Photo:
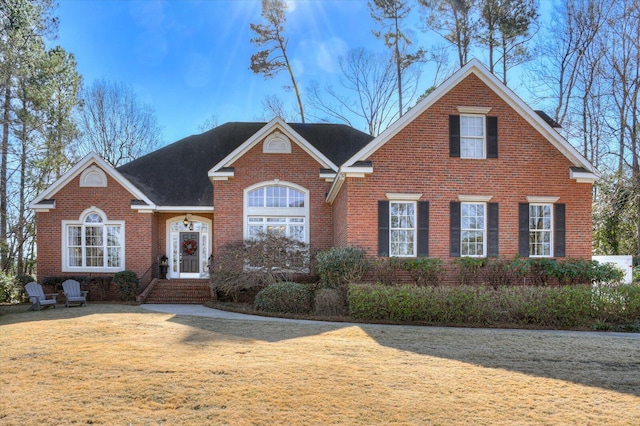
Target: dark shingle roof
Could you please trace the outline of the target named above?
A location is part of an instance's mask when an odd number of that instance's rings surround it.
[[[119,171],[155,203],[164,206],[213,206],[213,189],[208,177],[208,171],[267,124],[234,122],[222,125],[204,133],[187,137],[119,167]],[[373,139],[371,136],[345,125],[335,124],[295,124],[290,124],[291,128],[299,134],[336,165],[340,165]]]
[[[542,110],[535,110],[536,113],[548,124],[552,127],[555,128],[561,128],[562,126]]]

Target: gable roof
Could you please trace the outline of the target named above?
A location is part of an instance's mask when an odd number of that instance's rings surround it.
[[[247,147],[258,142],[271,131],[277,128],[285,133],[319,161],[322,167],[337,171],[337,165],[343,162],[373,139],[371,136],[345,125],[335,124],[288,124],[278,118],[269,123],[245,122],[233,122],[224,124],[201,134],[190,136],[155,151],[119,167],[118,171],[138,187],[158,206],[213,207],[213,189],[208,176],[209,171],[224,169],[224,164],[245,152]]]
[[[373,167],[367,163],[368,158],[414,120],[426,111],[441,98],[471,74],[475,75],[530,124],[541,134],[574,165],[569,171],[569,177],[580,182],[592,182],[601,176],[590,162],[584,157],[565,139],[554,129],[560,125],[543,113],[536,112],[493,74],[477,59],[472,59],[443,83],[363,148],[341,164],[338,174],[327,196],[327,201],[332,204],[341,188],[344,181],[341,177],[353,176],[358,177],[373,173]]]
[[[97,165],[101,169],[132,194],[134,198],[141,201],[138,205],[140,209],[154,208],[153,202],[138,188],[134,185],[122,174],[103,159],[96,152],[91,152],[73,166],[54,183],[36,197],[31,203],[29,207],[33,209],[44,209],[55,208],[55,204],[51,198],[62,188],[82,173],[86,169],[93,164]]]
[[[599,174],[590,162],[585,158],[565,139],[552,127],[551,123],[537,113],[530,107],[509,88],[505,85],[477,59],[473,59],[456,72],[398,120],[389,127],[374,140],[346,161],[343,165],[349,167],[360,161],[365,161],[389,140],[451,90],[468,76],[474,74],[540,133],[576,167],[583,168],[599,178]]]

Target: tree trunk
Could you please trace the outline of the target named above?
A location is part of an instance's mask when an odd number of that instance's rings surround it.
[[[5,89],[3,107],[3,134],[1,146],[0,185],[0,267],[2,271],[8,271],[8,251],[7,216],[8,210],[7,201],[8,179],[8,162],[9,140],[11,97],[11,79],[8,75],[5,81]]]

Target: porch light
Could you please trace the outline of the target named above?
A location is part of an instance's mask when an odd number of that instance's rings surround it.
[[[182,223],[183,223],[184,227],[190,229],[188,230],[193,231],[194,227],[194,224],[188,218],[189,215],[186,215]]]

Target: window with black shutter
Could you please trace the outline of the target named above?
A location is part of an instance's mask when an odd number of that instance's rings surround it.
[[[461,203],[452,201],[450,204],[450,257],[460,257],[461,237]]]

